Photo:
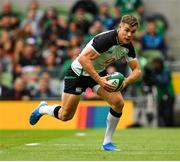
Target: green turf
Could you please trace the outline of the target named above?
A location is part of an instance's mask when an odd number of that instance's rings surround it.
[[[98,161],[103,160],[103,161],[112,160],[137,160],[180,160],[180,129],[176,128],[170,129],[147,129],[138,129],[130,129],[120,130],[116,131],[114,138],[114,142],[118,145],[121,150],[120,152],[111,152],[101,151],[100,147],[104,133],[104,129],[98,129],[76,130],[72,131],[72,130],[63,131],[65,130],[38,130],[40,131],[32,130],[34,131],[28,130],[0,130],[0,160],[21,160],[25,161],[32,160],[52,160],[50,161],[56,160],[60,161],[71,160],[79,160],[77,161],[86,160],[94,160]],[[29,143],[40,143],[40,145],[34,146],[25,146]],[[84,136],[77,136],[76,134],[80,132],[87,134]]]

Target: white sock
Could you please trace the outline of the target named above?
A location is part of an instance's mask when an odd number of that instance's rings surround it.
[[[46,114],[50,115],[54,117],[54,109],[58,106],[60,105],[57,104],[56,104],[49,106],[47,105],[41,106],[39,110],[40,113],[42,114]]]
[[[107,126],[104,139],[103,144],[104,145],[108,143],[111,143],[112,141],[112,137],[114,133],[120,119],[121,118],[113,116],[109,111],[107,119]]]

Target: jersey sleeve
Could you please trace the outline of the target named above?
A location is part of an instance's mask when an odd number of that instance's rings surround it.
[[[127,54],[126,56],[125,54],[125,58],[127,62],[129,62],[135,59],[136,57],[136,55],[134,47],[133,47],[132,43],[131,43],[127,45],[123,45],[130,50],[129,51]]]
[[[96,52],[101,53],[105,52],[114,45],[118,43],[116,43],[115,35],[116,33],[111,31],[109,32],[105,32],[94,37],[92,41],[91,45],[94,49]]]

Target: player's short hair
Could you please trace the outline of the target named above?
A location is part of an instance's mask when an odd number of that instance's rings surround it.
[[[135,16],[129,15],[124,15],[123,17],[122,15],[121,22],[122,23],[123,23],[131,25],[132,27],[140,25],[139,24],[137,18],[133,17]]]

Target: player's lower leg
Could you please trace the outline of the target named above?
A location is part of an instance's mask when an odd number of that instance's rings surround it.
[[[61,109],[61,106],[57,104],[49,106],[46,101],[42,101],[38,106],[31,114],[29,121],[31,125],[35,125],[39,120],[42,116],[46,114],[54,117],[60,119],[58,118],[60,107]]]
[[[116,151],[117,149],[115,145],[113,144],[112,143],[112,138],[114,133],[119,121],[122,114],[123,113],[118,113],[116,112],[111,108],[108,114],[107,121],[107,126],[104,138],[102,149],[108,151]]]
[[[61,107],[60,105],[56,104],[52,105],[47,105],[40,107],[39,112],[44,115],[45,114],[58,118],[59,111]]]

